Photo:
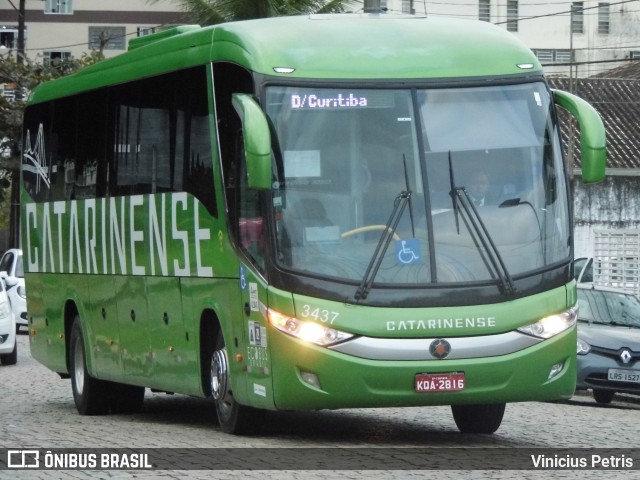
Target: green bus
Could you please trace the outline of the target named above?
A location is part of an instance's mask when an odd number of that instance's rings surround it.
[[[572,210],[555,104],[579,120],[583,181],[596,182],[604,176],[605,140],[603,124],[593,108],[573,94],[550,90],[535,55],[509,32],[485,22],[375,14],[349,14],[260,19],[207,27],[182,26],[130,41],[128,52],[33,90],[24,117],[21,217],[31,350],[35,359],[70,381],[77,410],[87,415],[140,410],[146,389],[212,398],[222,431],[240,434],[258,429],[266,411],[409,406],[451,405],[455,422],[462,432],[494,432],[501,424],[506,402],[563,399],[573,395],[576,378],[576,287],[572,275]]]

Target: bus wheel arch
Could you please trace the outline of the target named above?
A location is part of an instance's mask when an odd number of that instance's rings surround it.
[[[221,329],[219,320],[217,314],[212,310],[204,310],[201,316],[200,325],[200,357],[201,375],[202,389],[206,397],[211,397],[211,383],[209,377],[211,368],[207,368],[212,357],[216,338]]]
[[[93,377],[89,374],[86,363],[87,356],[86,351],[87,347],[84,340],[83,328],[80,316],[76,314],[72,324],[69,339],[68,357],[69,365],[69,371],[71,378],[72,391],[77,410],[82,415],[99,415],[108,413],[109,407],[108,383]]]
[[[65,343],[66,361],[67,369],[70,375],[72,374],[71,369],[71,358],[70,360],[71,352],[71,334],[73,326],[75,321],[79,316],[78,309],[76,305],[72,300],[68,300],[65,305],[64,310],[64,333]]]
[[[227,344],[232,339],[225,339],[218,317],[211,310],[203,314],[200,327],[201,337],[201,369],[203,381],[203,389],[206,395],[212,398],[221,430],[226,433],[245,435],[256,433],[261,427],[265,411],[242,405],[235,401],[231,384],[231,374]]]

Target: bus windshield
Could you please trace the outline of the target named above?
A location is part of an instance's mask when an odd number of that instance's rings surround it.
[[[415,89],[299,88],[290,86],[270,86],[266,93],[266,110],[275,130],[276,181],[272,199],[277,226],[277,260],[281,267],[304,274],[361,282],[376,263],[371,281],[379,285],[419,285],[470,282],[500,282],[502,277],[521,277],[567,259],[570,255],[568,199],[557,128],[552,114],[550,93],[542,82],[484,87]]]

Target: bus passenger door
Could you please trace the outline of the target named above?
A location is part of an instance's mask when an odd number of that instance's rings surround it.
[[[143,385],[147,385],[153,369],[152,355],[148,338],[149,322],[148,316],[145,284],[146,280],[144,276],[130,276],[126,277],[115,277],[115,292],[117,301],[118,323],[120,338],[120,350],[124,375],[122,382]]]

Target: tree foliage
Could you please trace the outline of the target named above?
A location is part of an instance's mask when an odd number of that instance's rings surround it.
[[[179,4],[182,10],[188,14],[192,22],[202,25],[212,25],[231,21],[300,14],[323,13],[343,13],[351,7],[361,8],[362,0],[147,0],[151,3],[156,3],[160,1],[169,1]]]
[[[84,55],[78,59],[63,60],[47,65],[33,61],[27,58],[20,62],[10,52],[0,58],[0,84],[4,84],[5,92],[10,92],[14,95],[0,96],[0,204],[7,195],[7,189],[10,184],[12,177],[17,176],[20,168],[20,153],[19,144],[22,134],[22,122],[24,110],[29,92],[41,83],[70,74],[84,67],[95,63],[103,58],[99,52],[92,52]],[[2,224],[2,215],[0,215],[0,227]]]
[[[0,170],[14,170],[15,168],[8,160],[9,148],[12,157],[18,154],[17,143],[21,137],[22,119],[26,100],[30,91],[40,84],[72,73],[84,67],[95,63],[103,58],[99,52],[92,52],[84,55],[79,59],[64,60],[48,65],[37,63],[28,59],[23,62],[19,62],[10,54],[0,58],[0,83],[5,84],[5,89],[12,89],[15,94],[15,99],[10,99],[6,97],[0,97],[0,141],[2,139],[0,161]]]

